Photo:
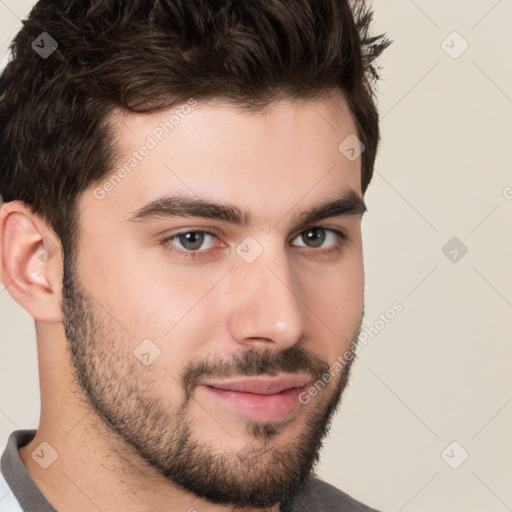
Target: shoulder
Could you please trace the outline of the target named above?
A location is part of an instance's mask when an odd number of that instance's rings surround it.
[[[334,486],[315,477],[310,477],[306,484],[289,505],[285,506],[282,512],[310,512],[313,510],[316,512],[379,512],[358,501]]]

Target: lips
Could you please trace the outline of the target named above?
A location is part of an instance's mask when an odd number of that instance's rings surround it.
[[[312,380],[309,375],[301,374],[285,374],[275,377],[249,377],[241,379],[207,380],[198,389],[217,404],[238,415],[254,421],[278,421],[298,414],[302,405],[298,398],[300,394]]]
[[[263,395],[270,395],[279,393],[288,389],[303,387],[311,381],[311,377],[304,374],[295,374],[291,375],[283,375],[276,377],[251,377],[234,380],[228,380],[208,381],[202,384],[214,388],[221,390],[241,392]]]

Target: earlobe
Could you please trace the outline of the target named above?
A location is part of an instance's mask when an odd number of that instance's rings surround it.
[[[0,211],[0,277],[4,286],[15,301],[19,303],[35,320],[46,322],[60,321],[60,284],[57,280],[58,273],[53,267],[58,264],[58,258],[53,258],[59,251],[49,235],[51,231],[41,219],[32,213],[26,205],[18,200],[3,205]]]

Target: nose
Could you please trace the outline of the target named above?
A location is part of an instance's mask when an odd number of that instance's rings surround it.
[[[230,299],[232,304],[229,317],[229,327],[232,338],[245,347],[266,348],[281,351],[297,343],[303,335],[305,306],[300,296],[298,276],[293,274],[284,249],[272,251],[267,247],[256,260],[249,264],[241,259],[236,261],[235,267],[231,273]]]

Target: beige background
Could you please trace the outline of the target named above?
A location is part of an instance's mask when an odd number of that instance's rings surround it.
[[[512,71],[512,1],[375,0],[377,30],[386,31],[395,41],[381,60],[383,77],[379,92],[383,139],[376,165],[376,174],[366,196],[369,210],[364,222],[366,279],[366,328],[374,326],[378,332],[361,351],[350,387],[323,450],[319,476],[382,511],[453,512],[500,512],[512,509],[512,408],[511,345],[512,319],[512,187]],[[0,450],[13,429],[37,427],[40,403],[33,322],[0,285]],[[2,55],[34,1],[4,0],[0,2],[0,47]],[[397,300],[404,310],[382,328],[378,318]],[[441,250],[452,237],[457,237],[456,246]],[[461,242],[469,249],[462,257]]]

